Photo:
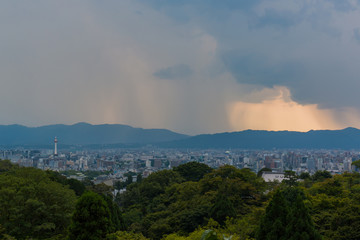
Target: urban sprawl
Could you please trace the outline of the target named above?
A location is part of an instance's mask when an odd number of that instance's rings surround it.
[[[128,173],[132,173],[135,181],[137,176],[147,177],[151,173],[160,170],[172,168],[188,162],[194,161],[206,164],[213,168],[217,168],[223,165],[230,165],[240,168],[248,168],[255,172],[257,172],[264,168],[271,169],[273,173],[281,173],[287,170],[295,171],[298,174],[305,172],[312,174],[317,171],[325,170],[335,174],[354,171],[353,161],[360,159],[360,151],[328,150],[214,150],[179,150],[143,148],[137,149],[117,149],[74,151],[65,150],[58,153],[57,146],[57,141],[55,138],[55,146],[53,151],[48,149],[42,150],[12,149],[0,150],[0,159],[8,159],[12,162],[27,167],[33,167],[45,170],[52,170],[61,172],[68,171],[75,173],[67,177],[75,178],[81,181],[86,176],[80,172],[93,171],[100,171],[105,173],[99,176],[94,180],[98,183],[104,182],[111,186],[116,181],[126,181]]]

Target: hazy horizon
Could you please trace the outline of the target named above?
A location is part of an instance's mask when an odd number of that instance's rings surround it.
[[[298,132],[304,132],[304,133],[312,131],[318,131],[315,129],[310,129],[305,131],[289,130],[277,130],[257,129],[247,129],[231,131],[219,132],[206,132],[195,134],[188,134],[181,132],[165,128],[146,128],[139,126],[133,126],[128,124],[114,123],[104,123],[94,124],[86,122],[77,122],[75,123],[70,123],[66,124],[60,123],[50,124],[31,126],[26,126],[28,125],[14,123],[12,124],[0,124],[0,126],[9,126],[16,125],[31,128],[35,128],[53,126],[60,125],[71,126],[81,124],[87,124],[95,126],[106,125],[122,125],[129,126],[136,129],[155,130],[159,129],[160,130],[168,130],[173,132],[190,136],[195,136],[205,134],[214,134],[230,132],[252,131],[270,131],[279,132],[283,131]],[[359,128],[348,126],[348,127],[336,129],[318,129],[321,130],[342,130],[350,128],[352,128],[360,130]]]
[[[288,1],[284,0],[226,1],[162,1],[158,0],[60,1],[16,1],[6,0],[1,2],[0,15],[2,28],[0,46],[1,77],[0,100],[0,125],[17,124],[32,126],[86,122],[93,124],[122,124],[144,128],[163,128],[190,135],[244,130],[249,129],[303,131],[326,129],[360,128],[360,97],[358,93],[360,69],[357,64],[360,60],[360,2],[351,0],[338,1],[332,0]]]

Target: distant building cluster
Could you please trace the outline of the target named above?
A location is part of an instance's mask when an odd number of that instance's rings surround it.
[[[110,175],[101,176],[105,179],[98,179],[105,181],[111,179],[118,179],[125,181],[125,174],[131,172],[135,175],[133,180],[136,180],[136,175],[141,174],[142,177],[146,177],[152,172],[164,169],[170,169],[186,162],[194,161],[206,164],[213,168],[217,168],[223,165],[232,165],[238,168],[248,168],[256,172],[264,168],[272,169],[273,174],[267,176],[271,178],[281,178],[281,174],[276,174],[289,170],[295,171],[298,174],[305,172],[312,174],[319,170],[327,170],[333,174],[337,174],[354,171],[352,164],[353,161],[360,159],[360,151],[326,150],[233,150],[229,151],[223,150],[195,150],[153,149],[149,148],[133,149],[116,149],[77,151],[63,150],[59,150],[57,144],[57,139],[55,138],[53,150],[45,149],[36,150],[18,149],[6,149],[0,150],[0,159],[7,159],[22,166],[39,168],[45,170],[50,169],[56,171],[66,171],[70,170],[81,171],[105,171],[110,172]],[[81,179],[85,177],[80,174],[71,177]]]

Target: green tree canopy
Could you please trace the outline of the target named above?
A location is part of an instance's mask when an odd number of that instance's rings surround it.
[[[315,227],[308,210],[303,201],[303,197],[299,194],[298,194],[295,201],[291,205],[291,207],[287,217],[286,234],[288,240],[320,240],[322,239],[320,235],[315,228]]]
[[[274,195],[267,208],[266,207],[266,212],[264,217],[261,222],[259,228],[257,235],[257,240],[287,240],[286,236],[287,216],[289,212],[289,208],[288,203],[285,198],[282,192],[278,190]]]
[[[297,186],[298,184],[297,180],[298,180],[299,177],[298,177],[294,171],[291,171],[287,170],[286,172],[285,170],[284,178],[282,182],[284,184],[290,187]]]
[[[268,206],[264,217],[261,222],[257,235],[257,240],[277,240],[320,240],[321,238],[315,227],[309,212],[303,201],[305,197],[304,193],[300,189],[289,187],[283,191],[277,190],[274,195]]]
[[[83,194],[78,200],[76,204],[76,208],[72,218],[72,223],[69,230],[69,240],[93,240],[104,239],[106,235],[110,233],[112,229],[112,225],[110,213],[109,208],[105,200],[98,194],[89,191]]]
[[[76,198],[75,193],[66,186],[51,180],[48,174],[41,170],[32,168],[27,168],[9,165],[9,162],[0,161],[1,166],[7,165],[6,170],[0,173],[0,224],[5,230],[6,234],[13,236],[17,239],[33,238],[36,239],[44,239],[56,236],[64,236],[68,227],[75,204]]]
[[[337,239],[342,240],[353,240],[360,239],[360,213],[360,173],[345,173],[340,175],[336,175],[331,178],[320,180],[307,189],[306,190],[308,196],[311,203],[312,216],[316,226],[322,236],[327,240]]]
[[[227,217],[234,217],[236,216],[236,212],[232,203],[227,197],[227,196],[220,191],[217,195],[215,202],[211,209],[210,216],[220,224],[223,226]]]
[[[357,161],[353,161],[352,164],[352,165],[358,167],[356,168],[360,169],[360,160],[355,160]]]
[[[300,179],[310,179],[311,177],[311,175],[307,172],[302,172],[299,176]]]
[[[106,240],[148,240],[148,238],[146,238],[140,233],[136,233],[121,231],[117,231],[119,232],[112,233],[107,236]]]
[[[185,180],[186,181],[198,181],[203,178],[203,176],[212,171],[213,169],[211,168],[207,165],[202,163],[194,162],[188,162],[188,163],[180,165],[180,166],[174,168],[173,170],[179,173]]]
[[[318,170],[320,171],[316,171],[315,174],[312,175],[313,182],[314,181],[322,181],[328,178],[332,178],[332,176],[330,172],[326,171],[327,170],[322,171]]]
[[[51,180],[62,184],[63,185],[68,185],[70,189],[74,190],[77,196],[81,196],[84,192],[86,188],[84,184],[78,180],[74,179],[69,179],[64,176],[58,172],[47,170],[46,172]]]
[[[260,206],[265,199],[263,195],[266,186],[263,179],[257,177],[256,174],[247,169],[238,169],[232,166],[224,166],[203,176],[200,181],[186,181],[182,175],[178,172],[173,170],[165,170],[153,173],[139,183],[134,183],[129,185],[125,193],[119,195],[117,198],[124,213],[123,216],[130,230],[141,231],[144,236],[154,239],[161,239],[164,235],[176,232],[183,235],[191,233],[199,227],[206,225],[210,218],[214,218],[223,225],[227,217],[234,217],[252,212],[252,208]],[[187,165],[186,168],[192,168],[199,163]],[[201,169],[204,165],[199,165]]]
[[[0,173],[3,172],[7,172],[13,169],[15,169],[19,168],[19,166],[14,164],[12,164],[10,160],[1,160],[0,158]]]

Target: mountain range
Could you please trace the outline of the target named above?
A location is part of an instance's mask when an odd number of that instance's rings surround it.
[[[189,137],[186,135],[180,134],[164,129],[150,129],[134,128],[128,125],[112,124],[93,125],[86,123],[79,123],[72,125],[65,125],[61,124],[36,127],[28,127],[20,125],[0,125],[0,145],[35,145],[52,144],[55,136],[59,139],[59,144],[75,145],[104,144],[149,144],[153,143],[178,140]]]
[[[0,146],[15,146],[24,145],[28,146],[47,145],[52,145],[55,136],[59,139],[59,144],[68,145],[91,145],[95,146],[100,145],[123,146],[142,146],[150,144],[154,146],[166,148],[185,148],[208,149],[212,148],[231,149],[272,149],[276,148],[299,149],[360,149],[360,130],[355,128],[348,128],[341,130],[313,130],[306,132],[248,130],[237,132],[229,132],[213,134],[205,134],[194,136],[190,136],[163,129],[149,129],[135,128],[127,125],[113,124],[92,125],[87,123],[78,123],[73,125],[65,125],[61,124],[36,127],[28,127],[20,125],[0,125]]]
[[[276,148],[287,149],[360,149],[360,130],[355,128],[346,128],[341,130],[313,130],[306,132],[284,131],[274,131],[248,130],[237,132],[232,132],[212,134],[205,134],[166,143],[161,143],[162,147],[181,148],[196,148],[200,149],[207,148],[220,148],[227,149],[231,148],[246,149],[272,149]]]

